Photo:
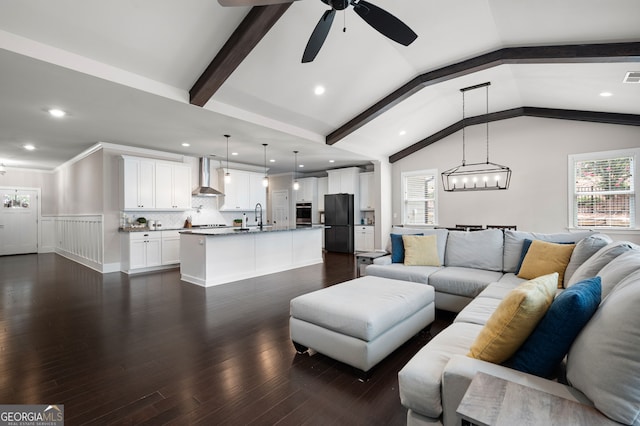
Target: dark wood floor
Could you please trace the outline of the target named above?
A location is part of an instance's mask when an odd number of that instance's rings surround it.
[[[318,425],[333,424],[400,425],[406,422],[406,410],[399,404],[397,372],[429,338],[423,333],[413,338],[377,366],[369,382],[361,383],[349,367],[321,355],[297,355],[289,339],[288,318],[289,300],[295,296],[338,283],[355,277],[355,263],[352,255],[328,254],[323,264],[205,289],[180,281],[178,270],[133,276],[117,273],[103,275],[54,254],[0,257],[0,404],[64,404],[66,424],[150,424],[193,424]],[[434,334],[448,324],[450,317],[440,312],[433,330]]]

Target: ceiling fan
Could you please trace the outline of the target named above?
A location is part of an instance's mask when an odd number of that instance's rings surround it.
[[[386,37],[407,47],[417,38],[417,34],[400,20],[388,12],[364,0],[320,0],[330,6],[330,10],[325,11],[312,33],[305,49],[302,59],[302,64],[313,61],[321,48],[327,36],[334,18],[337,11],[346,9],[350,4],[356,13],[368,24]],[[217,0],[223,6],[258,6],[290,2],[295,0]]]

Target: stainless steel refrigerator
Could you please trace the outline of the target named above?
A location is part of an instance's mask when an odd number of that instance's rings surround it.
[[[325,208],[324,212],[325,218],[325,249],[331,252],[354,253],[354,198],[353,194],[341,193],[343,194],[329,194],[325,195]]]

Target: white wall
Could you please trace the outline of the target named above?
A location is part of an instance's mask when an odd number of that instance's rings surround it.
[[[640,127],[527,117],[520,117],[489,124],[490,161],[508,166],[512,169],[511,187],[505,191],[450,193],[443,191],[439,180],[438,207],[439,226],[452,226],[458,224],[494,224],[517,225],[519,230],[542,232],[558,232],[568,229],[568,155],[572,154],[629,148],[640,146]],[[392,224],[401,224],[401,172],[437,168],[438,173],[460,164],[462,157],[462,133],[458,132],[419,151],[393,164],[392,179]],[[467,129],[466,143],[467,163],[485,161],[485,125],[478,125]],[[640,235],[636,233],[614,233],[606,231],[613,239],[640,242]]]

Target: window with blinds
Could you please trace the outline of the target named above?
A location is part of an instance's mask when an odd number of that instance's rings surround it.
[[[403,225],[435,225],[437,222],[437,179],[438,174],[436,170],[425,170],[421,171],[402,173],[404,201],[403,199]]]
[[[635,228],[636,199],[635,188],[636,179],[635,175],[637,150],[630,150],[581,155],[572,157],[573,174],[572,215],[573,226],[591,228],[603,227],[608,228]]]

